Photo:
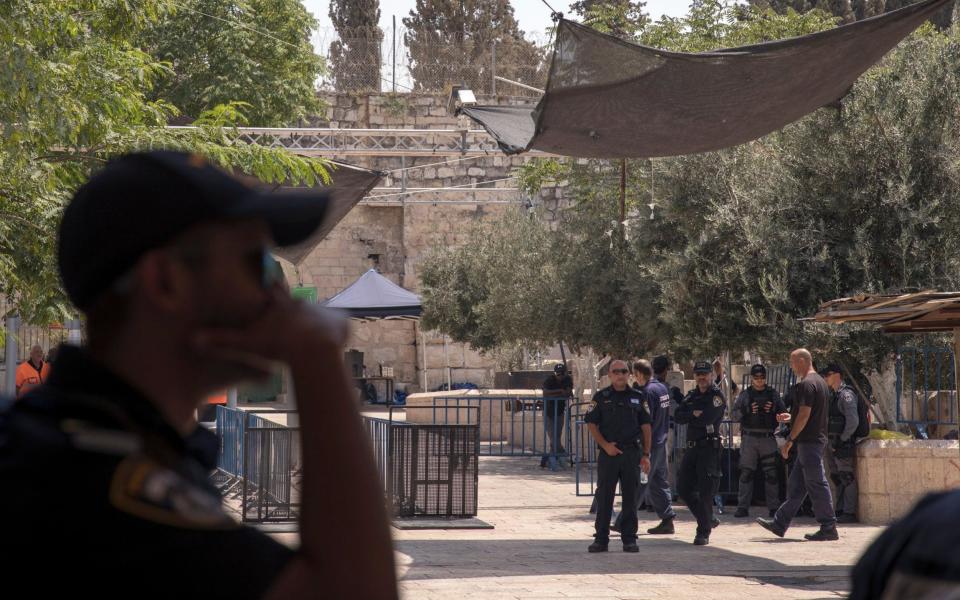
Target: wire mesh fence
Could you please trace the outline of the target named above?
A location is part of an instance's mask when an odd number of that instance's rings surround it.
[[[322,90],[344,92],[445,92],[453,84],[465,85],[480,95],[537,96],[537,92],[502,81],[498,77],[541,89],[545,86],[549,57],[549,38],[505,38],[497,40],[484,40],[400,27],[387,30],[377,28],[357,28],[341,32],[331,28],[321,29],[314,36],[314,45],[327,61],[327,73],[319,83]]]

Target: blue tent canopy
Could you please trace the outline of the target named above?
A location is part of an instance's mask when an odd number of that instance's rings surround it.
[[[422,311],[421,300],[419,296],[397,285],[373,269],[370,269],[356,281],[339,293],[322,303],[323,306],[344,311],[352,318],[365,319],[418,319]]]

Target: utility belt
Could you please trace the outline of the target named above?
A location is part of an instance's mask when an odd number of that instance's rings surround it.
[[[773,437],[774,433],[773,431],[756,429],[742,429],[741,431],[742,435],[745,435],[753,437]]]
[[[638,449],[642,448],[642,444],[640,439],[635,439],[624,442],[617,441],[613,442],[619,449],[623,450]]]
[[[703,448],[714,448],[718,449],[722,448],[722,440],[718,437],[710,437],[693,441],[686,441],[686,449]]]

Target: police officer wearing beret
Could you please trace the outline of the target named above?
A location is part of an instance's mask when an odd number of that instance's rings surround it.
[[[741,518],[748,517],[754,489],[754,481],[758,471],[762,474],[765,486],[765,498],[770,518],[774,515],[780,504],[779,491],[779,480],[777,468],[777,445],[774,434],[779,424],[777,415],[786,414],[787,410],[776,390],[766,384],[766,368],[761,364],[755,364],[751,369],[752,385],[740,394],[734,405],[732,419],[741,425],[740,471],[738,505],[734,517]]]
[[[678,475],[678,493],[698,521],[694,545],[707,545],[712,528],[716,525],[712,507],[713,499],[719,488],[721,473],[720,463],[721,441],[719,431],[726,407],[725,399],[720,389],[711,382],[712,365],[705,361],[697,361],[694,367],[696,387],[688,393],[675,412],[675,422],[687,425],[686,447]]]
[[[369,445],[342,362],[346,323],[321,309],[293,300],[278,278],[269,248],[303,243],[323,223],[326,195],[310,190],[285,194],[264,194],[209,164],[203,157],[176,152],[153,152],[118,157],[81,187],[66,208],[60,227],[58,265],[66,295],[87,317],[88,347],[62,347],[49,380],[32,389],[0,417],[0,512],[5,515],[0,578],[9,582],[39,568],[46,575],[30,579],[30,591],[38,597],[155,598],[398,598],[388,521]],[[230,518],[208,476],[216,466],[217,438],[196,423],[195,412],[209,394],[247,379],[262,379],[276,363],[288,365],[297,395],[303,457],[301,530],[296,550]]]
[[[629,369],[626,362],[614,359],[609,368],[611,385],[597,392],[593,398],[594,405],[583,419],[599,448],[598,459],[598,481],[595,496],[597,503],[597,514],[595,524],[595,540],[588,548],[588,552],[605,552],[608,548],[610,525],[616,487],[619,480],[624,517],[620,529],[624,552],[638,552],[639,548],[636,542],[638,522],[636,509],[639,480],[637,468],[638,463],[644,473],[649,473],[652,442],[651,421],[643,392],[630,387],[628,383]]]

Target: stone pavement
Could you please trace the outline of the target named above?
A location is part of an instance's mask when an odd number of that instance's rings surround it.
[[[802,534],[817,530],[813,519],[798,519],[785,539],[776,538],[747,519],[734,519],[728,511],[706,547],[692,546],[695,524],[686,509],[679,509],[676,536],[639,536],[640,554],[623,554],[615,533],[608,554],[588,554],[585,550],[592,540],[593,516],[588,513],[591,498],[575,496],[573,470],[553,473],[539,469],[539,458],[481,457],[478,517],[496,527],[492,530],[394,530],[403,596],[407,600],[466,599],[607,598],[613,599],[670,598],[678,599],[823,598],[844,597],[849,588],[847,571],[881,528],[868,526],[842,526],[840,542],[817,543],[803,541]],[[653,513],[641,513],[641,532],[657,523]],[[766,510],[756,506],[754,516],[763,516]]]

